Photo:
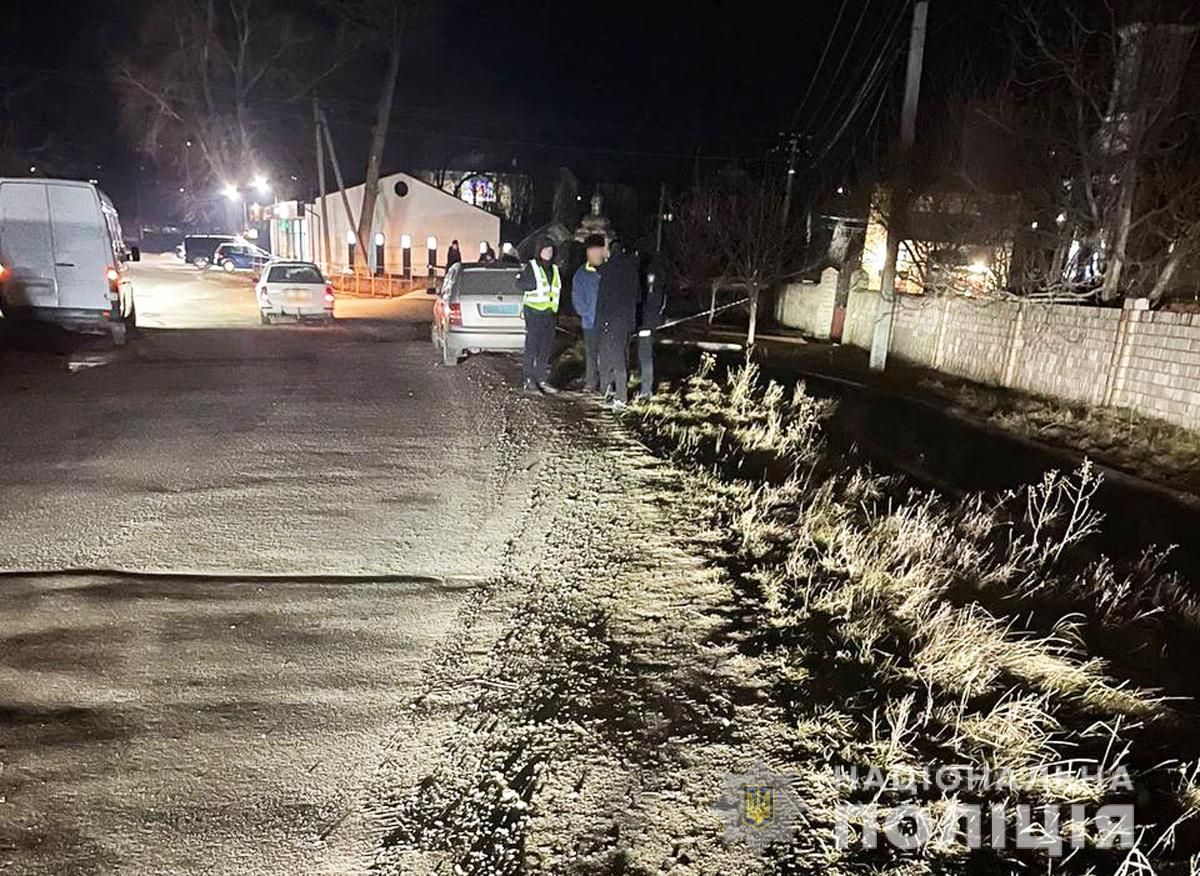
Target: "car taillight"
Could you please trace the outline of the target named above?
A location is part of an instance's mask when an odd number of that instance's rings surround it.
[[[330,285],[326,285],[324,292],[324,299],[326,303],[333,304],[335,300],[335,295],[333,287]]]
[[[458,303],[450,303],[448,306],[448,324],[460,326],[462,325],[462,320],[461,305]]]
[[[112,300],[118,300],[120,293],[120,274],[115,268],[110,267],[106,269],[106,278],[109,284],[109,295]]]

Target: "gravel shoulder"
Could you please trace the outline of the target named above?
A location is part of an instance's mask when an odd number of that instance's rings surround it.
[[[684,873],[757,872],[761,863],[744,846],[724,844],[724,823],[713,808],[728,777],[755,759],[754,729],[771,719],[764,692],[740,672],[739,657],[718,643],[731,597],[727,584],[702,559],[704,537],[680,500],[681,481],[603,414],[580,414],[580,408],[558,404],[545,408],[553,421],[550,448],[535,464],[537,474],[518,537],[507,553],[499,575],[466,602],[454,648],[431,657],[423,689],[410,701],[375,786],[367,817],[380,836],[374,867],[384,873],[457,872],[480,873]]]

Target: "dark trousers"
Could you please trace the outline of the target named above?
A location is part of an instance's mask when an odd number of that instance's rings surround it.
[[[653,335],[638,335],[638,347],[640,374],[640,396],[647,399],[653,394],[654,388]]]
[[[600,390],[607,394],[611,389],[614,399],[625,403],[628,399],[628,367],[627,363],[629,327],[621,324],[606,322],[599,327],[598,360]]]
[[[553,349],[556,320],[556,314],[547,310],[539,310],[524,307],[525,335],[523,362],[523,374],[525,379],[537,383],[546,382],[550,374],[550,359]]]
[[[593,391],[599,388],[598,349],[598,331],[595,327],[588,329],[582,329],[585,347],[585,374],[583,380],[584,389]]]

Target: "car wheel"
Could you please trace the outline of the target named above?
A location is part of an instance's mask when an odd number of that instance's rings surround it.
[[[456,367],[459,363],[459,352],[455,349],[451,348],[447,345],[441,345],[441,361],[443,366],[448,367]]]
[[[193,264],[196,268],[201,270],[205,269],[208,265],[208,260],[203,257],[198,257],[193,260]]]
[[[229,273],[233,273],[237,267],[231,260],[227,260],[222,263],[222,267],[225,272]]]

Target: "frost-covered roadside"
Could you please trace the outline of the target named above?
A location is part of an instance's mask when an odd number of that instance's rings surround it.
[[[553,437],[525,462],[536,468],[536,481],[518,538],[507,548],[502,574],[472,596],[452,645],[431,663],[428,683],[399,726],[391,756],[380,772],[373,815],[380,835],[376,872],[553,873],[681,873],[757,872],[759,860],[745,847],[724,845],[724,824],[712,810],[727,777],[757,756],[744,734],[738,712],[766,721],[770,708],[732,651],[715,645],[731,602],[728,588],[695,552],[700,530],[688,517],[675,476],[605,418],[588,418],[569,403],[542,410]]]

